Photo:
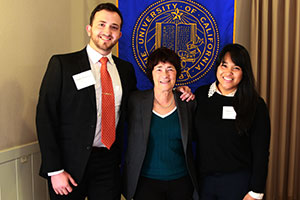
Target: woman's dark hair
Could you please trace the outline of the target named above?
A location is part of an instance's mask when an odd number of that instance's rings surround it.
[[[102,3],[98,5],[92,12],[90,16],[90,25],[92,25],[94,18],[95,14],[100,11],[102,10],[106,10],[111,12],[115,12],[119,15],[121,19],[121,23],[120,28],[122,28],[123,23],[123,19],[122,15],[120,11],[114,4],[110,3]]]
[[[236,125],[237,129],[240,134],[247,134],[250,128],[253,121],[256,109],[259,96],[256,89],[255,81],[252,68],[250,57],[248,52],[242,45],[238,44],[228,44],[223,48],[218,57],[216,63],[215,67],[216,67],[215,71],[217,74],[217,70],[221,63],[224,62],[224,57],[226,53],[229,53],[232,61],[238,66],[242,68],[242,78],[238,86],[237,91],[234,97],[234,108],[237,114],[236,119]],[[218,86],[218,79],[217,84]]]
[[[152,72],[154,68],[159,62],[163,62],[164,63],[168,62],[174,66],[176,70],[176,79],[180,76],[181,72],[181,62],[180,58],[176,53],[176,52],[172,50],[165,47],[160,47],[155,50],[148,56],[146,70],[146,74],[149,80],[153,83],[153,81]]]

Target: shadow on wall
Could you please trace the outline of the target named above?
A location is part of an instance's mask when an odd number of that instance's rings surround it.
[[[0,150],[29,143],[37,140],[35,132],[35,114],[36,102],[32,98],[28,103],[28,99],[25,103],[25,98],[23,88],[21,84],[17,81],[9,81],[3,82],[0,86],[0,138],[1,136],[0,145]]]

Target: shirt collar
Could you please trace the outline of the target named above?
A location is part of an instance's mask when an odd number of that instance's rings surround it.
[[[217,89],[216,80],[215,82],[211,84],[208,92],[208,98],[209,98],[216,92],[221,95],[229,97],[233,97],[235,94],[237,90],[234,91],[226,95],[224,95],[220,92],[218,88]]]
[[[86,48],[86,49],[88,56],[92,62],[94,64],[95,64],[103,57],[100,53],[95,50],[88,44]],[[112,53],[110,53],[104,57],[107,57],[110,64],[114,65],[114,61],[112,57]]]

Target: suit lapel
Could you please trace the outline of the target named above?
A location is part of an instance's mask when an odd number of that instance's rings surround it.
[[[151,121],[152,115],[153,103],[154,93],[153,95],[153,90],[147,90],[149,91],[145,92],[143,97],[141,106],[142,114],[144,134],[143,133],[145,144],[147,144],[149,136],[150,130]]]
[[[87,53],[86,48],[84,48],[78,55],[77,61],[78,59],[78,65],[81,71],[83,72],[89,70],[91,70],[91,68]],[[95,88],[94,86],[92,87],[88,87],[88,93],[90,97],[92,103],[95,108],[96,106],[96,101]]]
[[[188,140],[188,119],[187,110],[186,103],[181,101],[179,94],[176,92],[174,92],[174,96],[177,108],[178,114],[179,119],[181,128],[181,134],[184,151],[186,153],[187,144]]]

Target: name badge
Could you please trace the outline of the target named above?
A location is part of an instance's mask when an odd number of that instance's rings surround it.
[[[95,84],[96,83],[95,79],[91,70],[89,70],[75,75],[73,75],[73,79],[78,90],[82,89]]]
[[[222,119],[236,119],[236,113],[233,107],[231,106],[223,106]]]

